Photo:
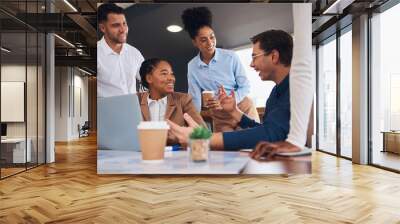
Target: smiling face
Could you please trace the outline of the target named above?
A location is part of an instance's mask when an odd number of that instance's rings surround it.
[[[279,63],[279,54],[280,53],[275,50],[270,51],[272,52],[266,52],[260,48],[260,42],[256,42],[253,46],[252,61],[250,65],[250,66],[254,68],[256,72],[259,72],[259,77],[260,75],[261,80],[265,81],[270,80],[274,80],[275,78],[275,72],[276,68]]]
[[[165,61],[160,61],[155,67],[152,71],[152,72],[146,75],[146,81],[148,82],[150,91],[154,91],[158,93],[160,96],[164,96],[170,93],[173,93],[174,91],[175,77],[173,73],[172,69],[169,63]]]
[[[124,14],[109,13],[107,17],[107,20],[101,23],[99,27],[100,27],[100,29],[107,39],[111,41],[116,44],[121,44],[126,42],[128,32],[128,28],[126,20]]]
[[[194,46],[198,48],[202,55],[213,55],[215,51],[216,45],[216,38],[213,30],[208,26],[204,26],[198,30],[197,36],[192,40]]]

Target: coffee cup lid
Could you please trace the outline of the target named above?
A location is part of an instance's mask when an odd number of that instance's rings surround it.
[[[138,124],[138,129],[169,129],[169,125],[164,121],[141,121],[139,125]]]
[[[214,91],[210,90],[206,90],[202,91],[202,93],[214,93]]]

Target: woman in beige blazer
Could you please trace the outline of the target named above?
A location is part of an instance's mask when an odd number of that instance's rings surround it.
[[[165,60],[156,58],[144,60],[141,66],[140,71],[141,83],[146,91],[138,93],[139,102],[141,107],[142,116],[144,121],[159,121],[167,119],[182,126],[186,126],[187,125],[183,117],[185,113],[189,114],[197,123],[206,126],[205,122],[197,111],[192,101],[192,97],[185,93],[174,92],[175,78],[172,68],[169,62]],[[170,145],[179,143],[178,141],[173,135],[169,133],[168,138],[168,144]]]

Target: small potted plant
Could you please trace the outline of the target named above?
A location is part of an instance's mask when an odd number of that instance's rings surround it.
[[[207,160],[208,158],[209,146],[209,140],[212,134],[207,128],[203,127],[198,127],[193,130],[193,131],[190,136],[190,156],[193,162],[202,162]]]

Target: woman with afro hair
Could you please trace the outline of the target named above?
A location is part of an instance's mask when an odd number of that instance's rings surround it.
[[[216,47],[216,39],[214,31],[212,27],[212,14],[207,7],[198,7],[194,8],[189,8],[184,11],[181,17],[185,28],[192,40],[193,45],[200,51],[188,64],[188,92],[193,98],[193,102],[199,112],[201,109],[201,97],[202,91],[209,90],[216,92],[223,89],[235,95],[238,108],[249,117],[259,122],[259,117],[256,109],[251,99],[247,96],[250,91],[250,85],[243,67],[237,55],[233,51],[219,48]],[[240,129],[237,122],[232,119],[229,114],[220,109],[217,99],[209,100],[203,107],[207,107],[212,110],[213,128],[215,132],[230,131]]]

